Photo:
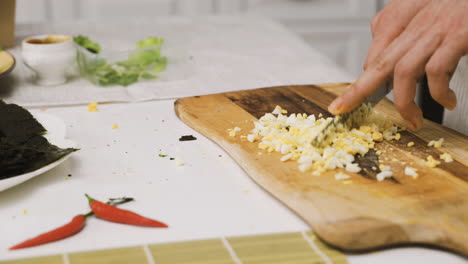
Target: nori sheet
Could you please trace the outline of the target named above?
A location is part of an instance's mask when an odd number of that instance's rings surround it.
[[[47,139],[43,136],[47,131],[27,110],[15,104],[7,104],[0,99],[0,180],[12,177],[37,170],[59,159],[68,154],[78,150],[73,148],[62,149],[49,143]]]

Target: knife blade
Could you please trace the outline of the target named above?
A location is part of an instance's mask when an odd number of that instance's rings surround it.
[[[316,147],[322,147],[327,145],[332,139],[329,135],[333,133],[338,127],[342,126],[351,127],[355,127],[371,112],[373,107],[378,103],[387,95],[388,95],[393,88],[393,84],[392,81],[388,81],[380,87],[359,106],[350,112],[335,116],[332,120],[330,120],[311,142],[312,145]]]

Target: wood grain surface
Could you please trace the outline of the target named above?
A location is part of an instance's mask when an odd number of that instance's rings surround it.
[[[298,113],[331,115],[326,111],[327,105],[340,93],[345,90],[348,84],[328,84],[275,87],[186,98],[176,100],[175,109],[180,119],[218,144],[230,154],[252,179],[303,218],[323,240],[339,248],[347,250],[364,250],[387,246],[418,243],[433,245],[461,253],[468,257],[468,137],[427,120],[424,128],[416,133],[405,131],[399,141],[386,141],[376,144],[376,150],[386,150],[381,156],[385,165],[391,165],[395,178],[378,182],[375,178],[375,173],[368,168],[379,164],[373,152],[358,161],[365,169],[360,173],[345,172],[352,177],[345,183],[335,180],[334,175],[338,170],[326,172],[319,176],[314,176],[309,172],[299,172],[296,161],[280,162],[281,154],[261,152],[256,143],[251,143],[238,136],[230,137],[227,130],[237,126],[243,130],[239,133],[246,135],[253,127],[253,122],[279,105],[291,113]],[[390,101],[383,101],[375,108],[398,125],[404,124]],[[435,168],[430,168],[425,165],[425,159],[430,154],[439,161],[439,154],[447,152],[453,155],[455,161],[451,163],[443,163]],[[404,174],[402,161],[418,169],[419,178],[415,179]],[[441,138],[445,139],[443,147],[438,149],[427,146],[428,141]],[[406,146],[409,141],[415,142],[415,146],[411,147]]]

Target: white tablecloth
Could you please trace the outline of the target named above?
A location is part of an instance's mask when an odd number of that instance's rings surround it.
[[[104,23],[89,21],[43,25],[23,25],[18,27],[18,41],[30,35],[57,33],[73,35],[81,34],[89,36],[102,44],[104,50],[119,50],[132,48],[137,41],[148,36],[160,36],[167,39],[162,53],[168,55],[170,64],[166,72],[157,80],[137,83],[127,87],[116,86],[104,88],[95,86],[83,79],[76,79],[64,85],[53,87],[39,87],[25,80],[27,73],[21,62],[19,45],[12,51],[18,60],[18,65],[14,72],[13,91],[5,100],[27,106],[83,104],[91,101],[108,102],[133,102],[160,99],[164,99],[280,85],[352,81],[353,77],[341,70],[327,58],[309,46],[302,40],[279,24],[271,21],[249,17],[223,17],[191,18],[173,17],[148,20],[136,20],[130,23],[119,21],[108,21]]]

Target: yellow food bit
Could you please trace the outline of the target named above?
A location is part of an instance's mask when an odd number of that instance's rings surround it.
[[[442,145],[444,141],[444,138],[440,138],[439,140],[435,141],[433,140],[428,143],[428,146],[434,146],[436,148],[440,148]]]
[[[410,142],[406,145],[409,147],[415,146],[414,145],[415,143],[414,142]]]
[[[372,138],[374,141],[378,141],[379,142],[383,140],[383,134],[379,132],[373,132],[372,134]]]
[[[98,103],[96,102],[92,102],[88,104],[88,112],[98,112]]]
[[[448,153],[444,153],[440,155],[440,159],[444,160],[447,163],[453,162],[453,157]]]
[[[435,167],[440,164],[440,161],[435,160],[430,154],[428,157],[427,155],[427,159],[426,164],[427,166],[432,168]]]
[[[362,132],[367,133],[368,133],[372,132],[372,128],[369,126],[361,126],[359,130]]]
[[[113,124],[112,127],[112,129],[118,129],[118,125],[117,124]]]
[[[230,131],[229,132],[229,136],[231,137],[235,137],[236,135],[236,131],[232,130]]]
[[[400,140],[401,136],[400,132],[399,134],[398,132],[394,137],[396,140]]]
[[[415,168],[411,168],[413,167],[406,166],[404,170],[404,173],[409,176],[410,176],[414,179],[417,179],[418,177],[417,169]]]
[[[283,115],[284,111],[280,106],[276,106],[272,113],[267,113],[254,123],[254,127],[247,136],[247,142],[258,142],[258,147],[268,153],[276,152],[281,154],[280,161],[287,162],[296,161],[298,165],[298,170],[302,172],[310,171],[315,176],[329,170],[344,169],[350,172],[359,172],[361,168],[354,158],[356,154],[365,155],[371,149],[375,148],[376,142],[389,138],[393,139],[399,129],[380,114],[369,109],[365,119],[359,121],[359,126],[355,128],[348,124],[337,126],[326,135],[330,139],[322,145],[317,146],[311,143],[323,134],[324,127],[337,118],[311,115],[301,113],[297,114]],[[235,129],[231,129],[229,133],[234,136]]]
[[[346,180],[341,182],[346,185],[351,184],[352,184],[352,180]]]
[[[243,192],[244,194],[248,194],[249,192],[249,190],[244,190]]]
[[[25,208],[23,211],[24,216],[25,215],[27,214],[27,210]]]

